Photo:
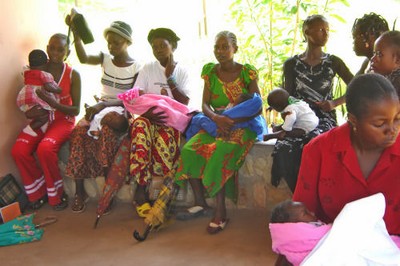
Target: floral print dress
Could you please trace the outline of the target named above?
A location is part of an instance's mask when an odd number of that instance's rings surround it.
[[[184,180],[191,178],[200,178],[209,196],[213,197],[225,186],[227,197],[236,202],[237,198],[237,176],[238,171],[243,164],[245,158],[255,141],[257,136],[256,133],[247,128],[239,128],[231,131],[229,138],[213,137],[203,130],[202,130],[190,139],[184,146],[181,151],[181,156],[178,162],[178,169],[175,177],[178,184],[182,185]],[[211,99],[210,106],[216,110],[223,110],[229,103],[233,103],[240,94],[248,92],[247,88],[251,81],[257,79],[258,75],[257,71],[252,65],[244,64],[241,72],[238,78],[231,82],[224,82],[219,79],[216,73],[215,63],[208,63],[203,67],[201,75],[205,82],[206,89],[209,89],[211,93]]]

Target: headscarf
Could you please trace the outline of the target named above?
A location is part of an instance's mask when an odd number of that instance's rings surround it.
[[[175,33],[175,32],[170,29],[166,28],[156,28],[149,31],[148,38],[147,38],[149,43],[151,44],[152,40],[155,38],[162,38],[168,40],[175,49],[177,48],[177,43],[180,39]]]

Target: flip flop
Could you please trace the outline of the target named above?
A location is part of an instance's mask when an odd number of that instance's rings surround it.
[[[182,220],[182,221],[194,219],[200,217],[207,217],[212,215],[213,214],[213,210],[210,208],[205,208],[201,206],[196,206],[189,208],[182,212],[178,212],[176,215],[176,219],[178,220]]]
[[[227,225],[229,221],[229,219],[224,219],[217,223],[211,222],[210,222],[207,228],[207,232],[210,234],[216,234],[224,230],[224,229]]]

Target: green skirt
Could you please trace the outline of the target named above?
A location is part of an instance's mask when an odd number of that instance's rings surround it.
[[[236,202],[238,189],[237,175],[238,171],[243,164],[246,156],[255,142],[257,136],[254,132],[248,129],[239,128],[231,132],[229,138],[213,137],[203,130],[190,139],[182,148],[175,180],[178,185],[182,186],[184,181],[190,178],[200,178],[209,196],[214,197],[225,185],[226,196]]]

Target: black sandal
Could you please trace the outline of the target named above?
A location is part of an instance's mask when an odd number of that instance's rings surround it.
[[[30,203],[30,208],[33,210],[37,210],[41,208],[48,200],[47,195],[46,195],[41,198],[35,201]]]
[[[58,204],[53,206],[53,208],[55,211],[59,211],[63,210],[68,207],[68,198],[67,194],[63,193],[62,197],[61,198],[61,202]]]

